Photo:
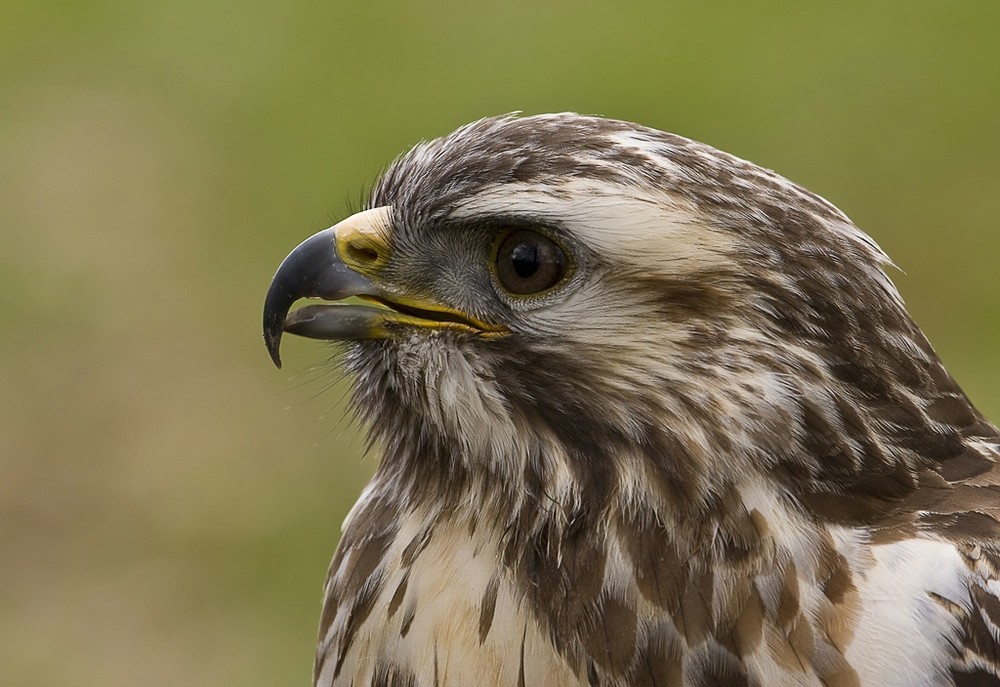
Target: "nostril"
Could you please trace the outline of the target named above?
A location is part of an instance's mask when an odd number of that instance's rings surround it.
[[[376,250],[366,246],[360,246],[353,244],[348,244],[347,249],[348,255],[348,259],[357,263],[373,263],[378,260],[379,256]]]

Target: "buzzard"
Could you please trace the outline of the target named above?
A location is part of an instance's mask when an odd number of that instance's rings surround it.
[[[344,365],[353,378],[353,406],[383,453],[377,472],[348,516],[326,581],[314,680],[321,686],[728,685],[1000,685],[1000,432],[979,413],[942,365],[886,274],[887,256],[835,206],[769,170],[685,138],[622,121],[568,114],[488,117],[416,147],[395,161],[376,184],[364,210],[306,240],[282,262],[267,293],[263,318],[264,340],[276,365],[282,332],[345,343]],[[290,307],[301,297],[350,302]]]

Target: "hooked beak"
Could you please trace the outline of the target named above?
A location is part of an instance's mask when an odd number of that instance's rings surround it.
[[[306,239],[283,260],[272,280],[265,299],[263,314],[263,337],[272,361],[280,369],[280,344],[283,331],[310,338],[329,340],[354,340],[392,337],[411,327],[454,330],[481,335],[503,335],[507,329],[484,323],[469,315],[430,300],[392,293],[376,284],[377,274],[390,258],[391,207],[385,206],[360,212]],[[350,305],[340,304],[310,305],[289,313],[293,303],[302,298],[318,298],[328,301],[338,301],[350,297],[360,297],[374,305]]]

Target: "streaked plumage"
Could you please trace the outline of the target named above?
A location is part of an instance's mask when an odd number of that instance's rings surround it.
[[[884,269],[889,258],[833,205],[769,171],[691,140],[625,122],[562,114],[484,119],[412,150],[394,162],[371,193],[369,209],[303,243],[278,270],[265,306],[265,336],[276,361],[281,331],[346,341],[346,367],[354,376],[354,405],[384,453],[379,469],[347,519],[327,580],[315,674],[317,685],[1000,685],[1000,521],[1000,434],[969,402],[910,317]],[[390,307],[320,305],[285,314],[299,296],[341,299],[352,294]]]

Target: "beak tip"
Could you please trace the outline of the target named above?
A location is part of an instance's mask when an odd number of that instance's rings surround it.
[[[263,331],[263,335],[264,343],[270,358],[277,369],[281,369],[282,365],[280,354],[280,347],[283,331],[283,324],[280,319],[273,316],[269,318],[265,316]]]
[[[295,297],[289,295],[283,285],[272,282],[266,295],[262,321],[262,330],[264,342],[269,355],[274,365],[279,369],[281,368],[280,345],[284,328],[284,320]]]
[[[282,365],[280,354],[281,329],[275,333],[269,332],[265,332],[264,337],[266,347],[271,360],[277,369],[281,369]]]

